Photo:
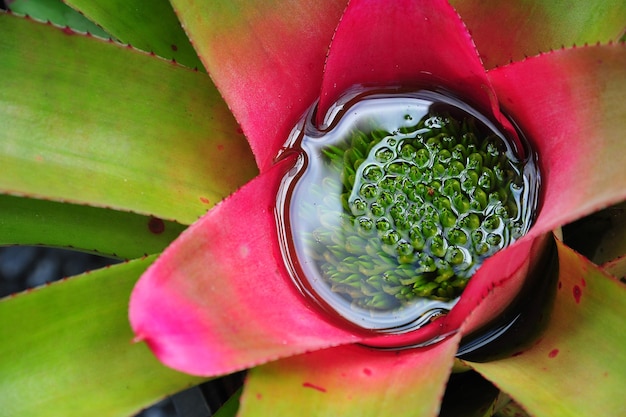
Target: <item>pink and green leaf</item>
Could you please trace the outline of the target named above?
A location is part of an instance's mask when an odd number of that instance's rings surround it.
[[[3,57],[0,76],[5,82],[0,90],[0,161],[3,171],[0,183],[0,192],[137,212],[190,224],[214,204],[238,188],[257,172],[245,138],[238,131],[238,126],[207,76],[135,50],[7,14],[0,14],[3,35],[0,39],[0,53]]]
[[[538,341],[508,358],[486,363],[470,363],[470,365],[510,395],[534,416],[577,415],[619,415],[623,410],[622,386],[626,378],[626,362],[623,355],[623,348],[626,343],[626,335],[623,331],[623,319],[626,315],[626,305],[623,301],[626,294],[625,286],[558,241],[559,267],[559,279],[555,305],[547,328]]]
[[[11,196],[0,195],[0,245],[40,245],[70,248],[125,259],[137,258],[149,254],[161,252],[186,228],[178,223],[163,220],[153,217],[108,209]]]
[[[529,239],[522,240],[512,246],[488,259],[470,281],[462,297],[446,319],[445,325],[449,325],[448,321],[452,323],[452,328],[460,328],[462,323],[462,332],[465,336],[480,328],[502,314],[519,293],[528,276],[537,272],[536,268],[551,239],[551,234],[545,234]]]
[[[504,2],[496,0],[451,0],[452,5],[457,9],[471,33],[486,67],[490,68],[507,64],[512,61],[518,61],[541,52],[577,45],[601,43],[619,40],[626,30],[626,4],[620,0],[574,2],[561,0],[550,1],[540,0],[529,0],[510,2]]]
[[[395,1],[392,5],[382,1],[363,0],[351,2],[344,15],[333,39],[325,69],[317,117],[318,125],[323,121],[330,106],[344,93],[357,85],[376,87],[391,87],[441,89],[449,91],[485,111],[490,111],[494,117],[515,136],[514,129],[500,112],[497,101],[475,47],[470,36],[458,15],[446,0],[432,0],[417,2],[410,0]]]
[[[532,235],[542,234],[598,210],[626,199],[626,166],[622,159],[626,126],[626,78],[623,73],[626,66],[626,44],[612,44],[603,46],[573,48],[549,53],[490,71],[489,76],[503,108],[518,124],[527,136],[536,151],[541,172],[542,194],[538,217],[530,233]]]
[[[199,383],[201,379],[176,372],[160,364],[144,345],[131,343],[133,335],[127,321],[127,305],[130,292],[138,277],[154,259],[146,258],[93,272],[0,300],[0,367],[2,374],[0,381],[0,400],[3,414],[8,416],[57,417],[97,415],[111,417],[125,417],[136,413],[167,395]]]
[[[187,37],[168,0],[153,0],[149,1],[135,0],[109,0],[105,1],[83,0],[65,0],[65,2],[104,28],[122,42],[144,51],[152,52],[159,56],[169,59],[173,59],[177,62],[188,67],[204,71],[202,64]]]
[[[250,143],[261,172],[267,170],[296,123],[319,95],[325,57],[337,23],[346,4],[346,0],[317,1],[313,0],[280,1],[276,0],[219,0],[208,2],[199,2],[187,0],[173,0],[172,3],[202,61],[239,122]]]
[[[366,340],[369,345],[384,346],[398,342],[399,336],[376,336],[345,330],[327,319],[297,291],[288,274],[280,252],[274,212],[278,187],[291,162],[287,160],[251,182],[223,202],[184,232],[143,276],[133,292],[130,307],[131,323],[139,339],[145,340],[160,360],[176,369],[195,374],[211,376],[228,373],[302,352]],[[533,239],[509,249],[508,256],[492,257],[481,269],[482,273],[474,277],[457,307],[446,317],[439,319],[437,326],[429,326],[414,334],[405,335],[412,341],[456,333],[468,314],[479,306],[472,324],[466,326],[468,332],[485,324],[495,313],[503,310],[516,295],[535,258],[543,248],[544,239]]]
[[[433,417],[438,414],[439,406],[450,372],[460,337],[456,336],[424,349],[400,351],[385,351],[373,350],[355,345],[332,348],[284,359],[258,367],[250,371],[241,401],[240,417],[305,415],[319,417],[349,416],[367,417],[384,416]]]
[[[130,301],[130,322],[139,340],[144,340],[162,362],[176,369],[193,374],[211,376],[230,373],[283,357],[360,340],[356,335],[329,322],[298,292],[286,270],[278,244],[275,211],[277,189],[292,161],[286,161],[256,178],[233,195],[222,202],[183,233],[159,258],[137,284]]]

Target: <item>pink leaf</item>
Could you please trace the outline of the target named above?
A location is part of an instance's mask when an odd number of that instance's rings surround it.
[[[277,243],[276,223],[274,216],[277,189],[289,162],[276,166],[247,185],[234,195],[221,203],[186,231],[154,264],[139,281],[132,294],[130,305],[130,321],[138,340],[145,340],[160,360],[168,366],[192,374],[208,376],[224,374],[254,366],[267,361],[308,351],[358,341],[359,337],[328,322],[309,306],[297,291],[286,272]]]
[[[624,132],[626,128],[626,78],[623,73],[626,66],[626,46],[622,44],[576,48],[546,54],[491,71],[489,75],[503,107],[527,135],[539,157],[542,186],[542,202],[537,220],[530,233],[534,235],[541,234],[598,210],[626,199],[626,165],[623,160],[624,146]]]
[[[322,123],[328,109],[343,93],[357,85],[381,87],[443,88],[481,109],[490,112],[513,137],[517,137],[512,127],[499,111],[498,103],[470,35],[455,10],[444,0],[397,0],[392,3],[374,0],[358,0],[350,3],[339,25],[331,46],[325,69],[317,118],[318,125]]]

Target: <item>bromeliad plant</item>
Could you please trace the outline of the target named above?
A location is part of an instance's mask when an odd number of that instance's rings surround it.
[[[550,231],[626,198],[626,170],[621,151],[625,139],[626,47],[612,40],[623,34],[626,9],[620,2],[572,7],[556,2],[517,5],[480,1],[399,0],[395,1],[185,1],[159,2],[102,2],[66,1],[121,41],[109,41],[11,14],[0,15],[2,158],[3,243],[67,246],[135,260],[2,300],[0,308],[2,342],[0,396],[7,415],[128,415],[154,401],[208,378],[249,369],[239,411],[240,416],[273,415],[479,415],[588,416],[620,414],[626,366],[623,356],[624,287],[615,277],[622,258],[603,268],[575,253]],[[479,398],[463,381],[489,379],[480,401],[460,402],[458,390]]]

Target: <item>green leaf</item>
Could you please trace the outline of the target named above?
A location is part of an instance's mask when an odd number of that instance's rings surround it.
[[[130,259],[160,252],[186,228],[178,223],[164,221],[157,218],[113,210],[11,196],[0,195],[0,245],[39,245],[65,247],[126,259]]]
[[[559,268],[559,280],[554,309],[547,328],[538,341],[507,358],[485,363],[469,363],[472,367],[495,384],[536,417],[573,416],[618,416],[624,411],[623,384],[626,379],[626,363],[623,352],[626,341],[626,334],[623,330],[624,320],[626,316],[626,287],[562,243],[558,242]]]
[[[451,0],[452,4],[458,11],[470,31],[486,67],[491,68],[514,61],[523,60],[525,56],[529,56],[566,46],[601,43],[618,40],[624,33],[626,18],[626,2],[621,0],[585,1],[547,0],[529,0],[504,2],[497,0]]]
[[[523,408],[516,403],[512,401],[505,405],[495,413],[495,417],[530,417]]]
[[[597,264],[602,264],[626,255],[626,201],[617,205],[608,208],[600,213],[608,219],[608,229],[602,236],[595,251],[594,256],[590,259]]]
[[[4,416],[55,417],[99,415],[109,417],[130,415],[170,394],[201,382],[201,379],[176,372],[160,364],[143,343],[132,343],[133,335],[128,325],[127,314],[128,297],[137,277],[154,261],[152,257],[103,269],[4,299],[0,303],[0,360],[0,401]]]
[[[5,81],[0,92],[0,161],[3,173],[0,179],[0,192],[127,210],[189,224],[256,174],[256,166],[244,136],[238,132],[238,126],[208,76],[114,43],[79,35],[12,15],[0,14],[0,26],[3,34],[0,38],[0,78]]]
[[[585,256],[598,265],[602,265],[626,255],[626,202],[622,202],[592,214],[563,227],[564,242],[578,252]]]
[[[169,59],[173,59],[186,66],[204,71],[204,68],[180,24],[168,0],[108,0],[104,1],[84,0],[65,0],[65,2],[96,22],[120,40],[144,51],[153,52],[157,55]]]
[[[94,35],[106,38],[112,37],[111,35],[60,0],[16,0],[9,2],[9,9],[14,12],[22,14],[26,14],[33,18],[45,21],[49,21],[57,25],[68,27],[81,32],[88,32]]]
[[[450,371],[460,336],[458,334],[428,348],[399,351],[388,351],[374,350],[355,345],[342,346],[313,352],[280,360],[254,368],[249,373],[241,400],[240,417],[305,415],[319,417],[351,416],[366,417],[390,416],[403,417],[428,417],[436,415]]]
[[[242,392],[243,388],[240,388],[235,394],[230,397],[227,401],[213,416],[216,417],[235,417],[239,409],[239,402]]]
[[[602,265],[602,268],[608,273],[618,278],[624,283],[626,283],[626,255],[621,257],[613,260]]]

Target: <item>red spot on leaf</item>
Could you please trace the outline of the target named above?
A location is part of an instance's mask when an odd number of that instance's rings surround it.
[[[516,357],[522,355],[523,353],[523,351],[518,351],[516,352],[511,355],[512,357]]]
[[[560,290],[562,287],[562,283],[560,280],[558,283],[558,289]]]
[[[210,204],[210,200],[208,198],[204,197],[200,197],[200,201],[205,204]]]
[[[364,374],[368,376],[372,375],[372,371],[368,368],[364,368],[363,371]]]
[[[263,397],[261,393],[256,393],[256,398],[259,400],[263,399],[261,398]]]
[[[237,128],[237,133],[242,134],[244,133],[242,128],[240,127]]]
[[[554,358],[559,354],[559,350],[558,349],[554,349],[550,351],[548,355],[549,358]]]
[[[218,151],[222,151],[224,149],[224,145],[220,144],[218,146],[217,144],[217,149]]]
[[[148,227],[151,233],[156,234],[160,234],[164,232],[165,228],[165,224],[164,224],[163,220],[160,219],[155,217],[151,217],[148,223]]]
[[[173,44],[172,43],[171,48],[175,53],[178,49],[177,45]]]
[[[573,295],[575,300],[577,304],[579,303],[581,298],[582,292],[581,288],[577,285],[576,284],[573,288]]]
[[[65,26],[67,27],[63,28],[63,32],[67,35],[74,35],[75,33],[69,26]]]
[[[581,282],[582,287],[586,287],[586,282],[584,278],[583,279],[582,277]]]
[[[581,268],[583,272],[587,272],[588,271],[588,267],[586,263],[584,262],[581,263]],[[579,255],[579,258],[583,259],[585,258],[581,255]]]
[[[306,388],[310,388],[324,393],[326,392],[326,389],[322,387],[308,382],[305,382],[301,385]]]

